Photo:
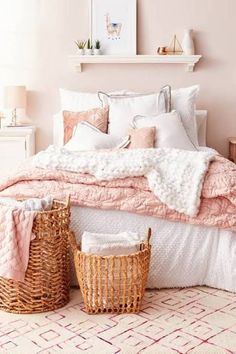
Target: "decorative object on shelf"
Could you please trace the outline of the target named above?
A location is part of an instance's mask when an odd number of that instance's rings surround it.
[[[93,51],[93,54],[96,55],[101,55],[101,44],[99,40],[97,40],[96,39],[95,44]]]
[[[11,110],[12,113],[10,126],[17,126],[18,124],[22,124],[25,120],[26,116],[25,115],[26,104],[27,100],[26,91],[26,87],[24,86],[6,86],[4,89],[4,108],[7,109]]]
[[[232,137],[228,139],[229,141],[229,159],[235,163],[236,163],[236,137]]]
[[[86,41],[80,40],[76,40],[78,41],[75,41],[76,46],[78,47],[77,52],[79,55],[84,55],[84,49],[86,45]]]
[[[157,52],[159,55],[167,55],[168,54],[167,49],[169,47],[163,46],[162,47],[158,47]]]
[[[192,36],[193,31],[191,29],[187,29],[186,31],[185,29],[185,34],[183,38],[182,44],[182,48],[185,55],[194,55],[195,53],[194,42]]]
[[[91,7],[90,11],[91,15],[91,37],[93,41],[97,38],[99,38],[103,45],[103,50],[104,54],[115,55],[136,55],[136,14],[137,0],[90,0]]]
[[[172,40],[170,45],[167,47],[166,51],[168,55],[179,55],[183,54],[183,50],[179,41],[178,40],[176,35],[175,34],[173,39],[174,40]]]
[[[90,38],[89,38],[86,43],[85,54],[86,55],[92,55],[93,52],[92,51],[93,48],[92,43]]]

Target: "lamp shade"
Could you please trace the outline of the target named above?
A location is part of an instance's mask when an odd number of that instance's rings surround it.
[[[23,108],[25,109],[26,107],[26,87],[24,86],[6,86],[4,89],[4,108],[8,109]]]

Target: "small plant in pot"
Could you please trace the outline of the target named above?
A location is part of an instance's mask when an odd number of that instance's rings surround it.
[[[84,53],[84,49],[86,45],[86,41],[78,40],[76,41],[75,42],[75,43],[78,49],[77,50],[79,55],[83,55]]]
[[[100,55],[101,53],[101,44],[99,40],[96,40],[95,43],[94,50],[93,51],[94,55]]]
[[[91,43],[91,40],[89,39],[88,38],[85,50],[85,55],[92,55],[92,51],[93,47]]]

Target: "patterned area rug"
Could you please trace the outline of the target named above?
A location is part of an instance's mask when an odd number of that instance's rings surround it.
[[[92,354],[111,354],[115,353],[134,354],[197,353],[206,354],[236,353],[236,294],[226,292],[219,290],[203,287],[195,288],[146,291],[142,312],[137,315],[87,315],[84,311],[83,304],[79,290],[72,290],[70,303],[62,309],[52,312],[34,315],[17,315],[0,312],[0,352],[14,354],[52,353],[57,352],[69,354],[77,353]]]

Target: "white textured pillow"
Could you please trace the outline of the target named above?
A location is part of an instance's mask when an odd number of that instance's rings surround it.
[[[159,98],[159,94],[150,94],[146,95],[139,95],[123,97],[113,97],[111,96],[106,99],[109,105],[109,121],[108,132],[113,135],[120,137],[124,136],[127,134],[132,122],[134,116],[139,115],[154,115],[158,113]]]
[[[152,127],[156,127],[156,132],[155,147],[168,148],[174,148],[186,150],[196,150],[196,149],[188,137],[178,113],[175,111],[170,112],[172,113],[167,113],[155,116],[136,116],[133,120],[133,124],[134,128]]]
[[[73,91],[65,89],[60,89],[59,92],[60,92],[61,108],[62,111],[65,110],[76,112],[84,111],[95,108],[100,107],[101,107],[101,102],[98,97],[97,93],[90,93]]]
[[[86,151],[90,150],[109,149],[117,149],[125,147],[130,143],[129,136],[121,139],[108,134],[103,133],[98,129],[92,125],[88,123],[83,121],[78,124],[75,129],[72,137],[69,141],[64,147],[68,150],[73,151]]]
[[[102,105],[102,103],[98,93],[81,92],[64,89],[59,89],[61,105],[61,111],[65,110],[77,112],[83,111],[95,108],[103,106]],[[135,94],[134,92],[130,92],[127,90],[119,90],[121,91],[116,91],[108,93],[108,95],[122,97],[127,95],[131,95]]]
[[[172,91],[171,104],[171,108],[177,111],[180,115],[187,134],[192,143],[195,147],[199,146],[198,141],[197,126],[195,113],[196,101],[200,88],[198,84],[190,87],[177,89]]]

